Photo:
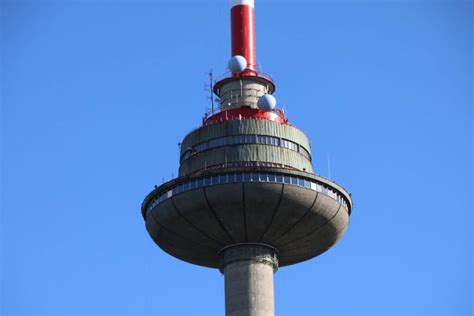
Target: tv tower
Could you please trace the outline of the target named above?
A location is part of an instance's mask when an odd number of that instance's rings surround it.
[[[232,52],[228,66],[231,73],[214,83],[213,91],[219,99],[219,109],[207,114],[201,126],[184,137],[180,147],[180,164],[178,177],[155,188],[144,200],[141,209],[149,234],[157,245],[172,256],[193,264],[219,269],[224,274],[226,316],[274,315],[273,275],[279,267],[295,264],[318,256],[334,245],[342,236],[347,228],[352,206],[351,196],[344,188],[329,179],[316,175],[313,170],[310,143],[305,133],[291,124],[281,110],[276,109],[275,85],[271,77],[260,72],[256,63],[256,55],[253,0],[231,0],[231,20]]]

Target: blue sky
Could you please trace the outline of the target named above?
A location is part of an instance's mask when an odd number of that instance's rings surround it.
[[[223,277],[216,271],[175,260],[156,247],[146,232],[139,208],[143,197],[156,185],[178,173],[178,144],[192,128],[197,127],[208,104],[204,88],[207,70],[223,73],[230,53],[229,1],[21,1],[1,1],[1,198],[1,315],[222,315],[224,311]],[[473,3],[468,1],[256,1],[257,59],[264,71],[273,75],[278,88],[275,95],[293,124],[304,130],[311,139],[316,173],[328,176],[327,154],[331,161],[331,177],[352,192],[355,205],[347,233],[337,246],[314,260],[280,269],[274,277],[277,315],[472,315],[472,177]]]

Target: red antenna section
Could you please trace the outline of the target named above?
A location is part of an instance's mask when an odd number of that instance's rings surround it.
[[[247,67],[245,71],[239,74],[241,76],[252,75],[256,75],[257,71],[256,64],[255,26],[254,11],[254,0],[231,0],[231,25],[232,47],[232,56],[239,55],[245,57],[247,63]]]

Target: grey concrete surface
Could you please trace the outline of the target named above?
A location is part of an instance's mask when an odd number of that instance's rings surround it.
[[[251,77],[245,78],[245,77],[238,80],[230,81],[226,83],[221,86],[219,91],[220,103],[219,101],[221,110],[224,110],[239,107],[243,105],[249,106],[252,108],[257,108],[257,102],[260,97],[265,94],[270,90],[270,85],[254,79]]]
[[[341,205],[338,201],[325,194],[302,187],[274,183],[252,182],[215,185],[184,192],[176,195],[153,208],[146,217],[146,227],[154,241],[164,250],[177,258],[196,264],[214,268],[218,266],[217,253],[223,248],[233,244],[250,242],[267,244],[278,249],[280,266],[290,265],[315,257],[333,246],[343,234],[349,222],[349,210]]]
[[[285,185],[280,204],[274,215],[274,217],[271,224],[259,240],[264,243],[272,243],[292,228],[314,205],[316,197],[318,193],[315,191],[303,189],[289,185]]]
[[[205,192],[207,196],[209,203],[223,223],[223,225],[232,237],[234,243],[241,243],[246,242],[246,221],[244,209],[244,205],[242,204],[243,194],[243,183],[237,183],[235,184],[231,184],[220,186],[215,186],[211,188],[205,188]]]
[[[182,162],[179,169],[179,174],[184,175],[216,165],[235,162],[265,162],[279,164],[291,167],[300,170],[305,170],[312,173],[313,169],[311,161],[299,153],[286,148],[268,145],[252,144],[243,145],[223,146],[204,151],[194,155]]]
[[[265,232],[271,223],[275,213],[277,212],[283,197],[282,190],[283,186],[280,184],[269,184],[266,186],[262,186],[257,183],[244,183],[244,202],[247,231],[247,241],[258,241]]]
[[[237,245],[223,251],[221,255],[221,271],[223,271],[225,279],[225,302],[226,316],[274,316],[274,290],[273,275],[278,266],[278,261],[274,250],[261,245]]]
[[[209,205],[208,200],[204,192],[204,188],[190,191],[188,195],[178,195],[172,198],[173,203],[175,208],[180,211],[181,215],[195,227],[201,231],[206,232],[206,235],[223,244],[233,243],[233,239],[226,230],[217,214],[215,212]]]

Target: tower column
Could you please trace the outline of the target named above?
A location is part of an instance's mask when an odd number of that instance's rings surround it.
[[[227,247],[220,251],[220,271],[224,274],[225,280],[225,302],[226,316],[274,316],[274,290],[273,275],[276,271],[278,267],[277,250],[270,246],[264,244],[250,243],[238,244]]]

